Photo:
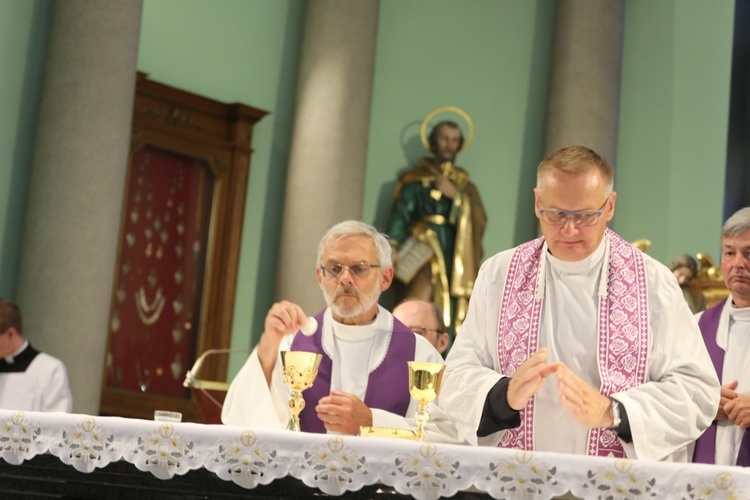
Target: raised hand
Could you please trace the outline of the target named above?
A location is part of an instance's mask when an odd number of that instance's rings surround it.
[[[544,362],[547,355],[547,349],[543,348],[534,354],[521,364],[509,381],[507,393],[507,401],[510,408],[518,411],[525,407],[531,397],[540,391],[547,376],[555,371],[558,363],[548,364]]]
[[[572,415],[576,422],[589,428],[608,427],[613,426],[613,419],[610,413],[611,399],[601,394],[594,388],[584,381],[563,364],[559,363],[555,372],[560,392],[560,402],[566,411]]]
[[[268,384],[270,384],[272,371],[275,365],[278,354],[278,348],[281,341],[284,336],[295,332],[305,324],[306,320],[306,316],[303,310],[298,305],[288,301],[281,301],[274,304],[269,311],[265,319],[265,330],[258,343],[258,357]]]

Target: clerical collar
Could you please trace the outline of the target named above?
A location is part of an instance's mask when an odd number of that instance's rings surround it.
[[[0,373],[17,373],[24,372],[39,353],[35,348],[25,341],[23,346],[18,350],[10,355],[0,358]]]
[[[729,314],[732,319],[737,322],[746,322],[750,321],[750,307],[740,308],[736,307],[732,301],[731,307],[729,307]]]
[[[375,337],[378,325],[378,315],[369,323],[358,325],[350,325],[338,322],[335,319],[332,321],[334,337],[342,340],[355,342],[358,341],[367,340]]]
[[[9,364],[13,364],[15,362],[15,358],[19,356],[29,345],[29,344],[28,340],[25,340],[21,347],[19,349],[12,353],[4,357],[5,362]]]
[[[547,256],[551,265],[559,272],[567,274],[584,274],[601,265],[605,252],[605,243],[606,237],[602,237],[600,244],[592,254],[579,261],[565,261],[558,258],[548,252]]]

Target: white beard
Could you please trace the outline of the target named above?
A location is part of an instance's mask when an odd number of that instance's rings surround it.
[[[350,288],[346,291],[351,291],[357,294],[358,303],[352,306],[346,307],[341,306],[335,303],[336,293],[347,287],[338,287],[333,293],[329,293],[324,287],[323,292],[327,304],[335,315],[341,318],[350,318],[359,316],[365,313],[378,303],[380,292],[378,287],[379,279],[374,285],[372,290],[363,293]]]

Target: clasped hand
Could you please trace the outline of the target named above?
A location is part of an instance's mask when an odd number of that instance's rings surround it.
[[[512,409],[519,411],[526,406],[530,398],[541,390],[548,376],[554,374],[560,394],[559,400],[564,409],[572,415],[576,422],[589,428],[608,427],[612,425],[613,421],[610,412],[611,401],[579,377],[561,362],[546,363],[547,349],[543,348],[521,364],[509,382],[507,393],[507,402]]]
[[[739,394],[735,391],[738,386],[738,381],[734,380],[731,384],[721,386],[721,394],[720,403],[716,418],[718,420],[722,420],[729,419],[744,430],[750,429],[750,395],[746,394]]]
[[[319,418],[324,423],[326,430],[355,435],[358,434],[361,426],[372,426],[372,412],[360,398],[350,393],[335,391],[331,391],[330,395],[320,399],[315,409]]]

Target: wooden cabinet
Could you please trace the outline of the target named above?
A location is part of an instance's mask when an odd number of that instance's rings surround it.
[[[184,421],[203,421],[193,398],[183,383],[186,374],[199,354],[206,350],[229,348],[237,273],[254,126],[267,112],[241,104],[226,104],[149,80],[146,74],[138,73],[137,80],[130,153],[121,221],[118,256],[111,302],[107,352],[100,414],[152,418],[154,409],[182,411]],[[201,370],[201,379],[226,380],[227,360],[223,355],[207,358]]]

